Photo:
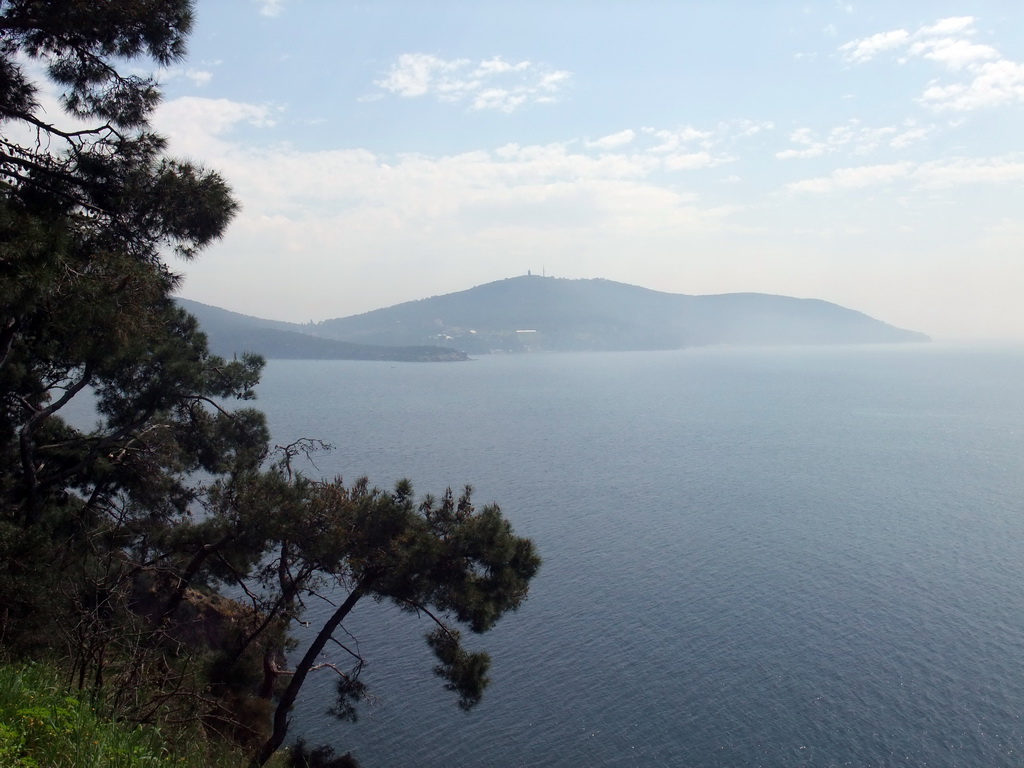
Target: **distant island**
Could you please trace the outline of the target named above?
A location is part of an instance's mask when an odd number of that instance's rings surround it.
[[[407,302],[371,312],[302,325],[251,317],[182,299],[179,303],[198,318],[216,353],[229,355],[246,351],[258,352],[269,358],[290,358],[437,361],[465,360],[467,355],[506,352],[668,350],[711,345],[761,346],[901,343],[930,341],[925,334],[898,328],[856,311],[822,300],[753,293],[706,295],[672,294],[602,279],[568,279],[527,275],[488,283],[464,291]]]

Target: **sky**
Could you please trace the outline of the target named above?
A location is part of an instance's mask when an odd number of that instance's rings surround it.
[[[942,340],[1024,338],[1024,9],[1019,0],[837,1],[546,0],[542,2],[275,0],[198,0],[188,59],[158,73],[166,95],[153,123],[170,140],[170,151],[223,173],[243,207],[224,237],[192,262],[171,261],[185,277],[181,296],[246,314],[299,322],[341,317],[523,274],[609,279],[679,294],[758,292],[825,299]]]

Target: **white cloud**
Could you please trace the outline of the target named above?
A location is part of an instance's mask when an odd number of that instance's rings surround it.
[[[464,87],[467,82],[450,78],[448,74],[456,72],[471,63],[465,59],[446,61],[435,56],[427,54],[402,54],[390,70],[387,76],[374,83],[385,90],[407,97],[421,96],[434,89],[444,93],[450,93],[460,87]]]
[[[676,154],[690,151],[693,145],[708,150],[718,145],[754,136],[762,132],[774,129],[774,124],[770,121],[757,121],[746,119],[738,119],[719,123],[712,129],[699,129],[690,125],[675,129],[658,129],[651,127],[645,127],[641,129],[644,134],[657,139],[659,143],[647,150],[652,153]]]
[[[211,99],[196,97],[183,97],[162,103],[154,114],[153,123],[160,132],[172,138],[176,152],[200,157],[219,154],[212,149],[219,146],[220,139],[240,124],[255,127],[272,127],[275,123],[275,109],[264,105],[255,105],[223,99]]]
[[[655,160],[661,169],[671,172],[709,168],[738,160],[733,153],[737,145],[744,140],[774,128],[772,122],[737,119],[718,123],[711,129],[703,129],[688,125],[674,129],[642,128],[640,137],[655,144],[638,150],[648,159]]]
[[[1024,158],[1020,154],[999,157],[981,158],[963,157],[931,161],[915,165],[909,162],[840,168],[832,172],[829,176],[803,180],[787,184],[785,189],[793,192],[826,193],[844,189],[856,189],[885,184],[902,179],[908,181],[915,189],[930,190],[947,189],[977,184],[1008,184],[1024,182]]]
[[[732,162],[734,158],[721,156],[716,157],[705,151],[700,152],[673,154],[668,155],[663,158],[664,168],[669,171],[690,170],[715,166],[727,162]]]
[[[828,178],[820,177],[818,178],[808,179],[790,183],[784,186],[786,190],[792,192],[802,192],[818,194],[826,193],[832,190],[834,186],[833,182]]]
[[[816,141],[812,138],[813,132],[807,128],[801,128],[790,134],[790,140],[801,147],[778,151],[775,156],[779,159],[810,158],[824,155],[829,148],[827,142]]]
[[[672,130],[643,127],[640,132],[627,129],[592,140],[525,146],[508,144],[495,151],[500,159],[536,162],[542,160],[550,167],[558,167],[573,174],[588,173],[600,168],[600,174],[610,178],[639,178],[658,171],[674,172],[715,167],[738,160],[730,151],[724,151],[727,145],[731,150],[737,142],[772,128],[772,123],[744,120],[734,120],[716,125],[714,129],[704,130],[689,126]],[[585,151],[575,150],[577,144]],[[589,154],[586,149],[598,154]]]
[[[191,81],[195,86],[200,87],[207,85],[213,78],[213,72],[206,69],[171,67],[158,69],[153,75],[158,82],[164,83],[183,78]],[[144,77],[152,74],[139,67],[133,73]],[[211,62],[216,65],[222,62]]]
[[[223,134],[238,124],[243,123],[258,127],[270,127],[276,124],[273,114],[275,110],[269,106],[252,104],[224,99],[211,99],[196,97],[182,97],[164,103],[159,107],[155,122],[164,126],[169,120],[177,120],[180,124],[195,123],[198,129],[215,136]]]
[[[918,127],[911,121],[906,129],[894,136],[887,144],[894,149],[900,150],[925,139],[936,131],[935,126],[922,126]]]
[[[208,162],[231,181],[243,210],[217,251],[219,258],[188,266],[189,275],[217,269],[277,273],[283,261],[296,270],[325,275],[325,280],[346,284],[371,280],[400,268],[409,271],[410,253],[433,259],[447,280],[483,280],[450,254],[479,253],[495,264],[510,255],[609,249],[612,240],[624,247],[638,236],[663,237],[669,241],[718,230],[739,209],[701,201],[675,179],[669,188],[659,176],[670,169],[705,168],[726,161],[721,154],[696,148],[693,152],[653,153],[644,150],[652,137],[628,129],[588,142],[579,139],[543,144],[517,144],[446,155],[382,154],[365,149],[302,151],[286,143],[240,141],[233,132],[245,127],[270,124],[278,115],[272,107],[211,99],[183,98],[167,102],[159,112],[156,128],[171,138],[170,151]],[[485,275],[500,267],[473,265]]]
[[[498,56],[492,59],[480,62],[473,74],[474,77],[485,77],[510,72],[515,72],[527,70],[531,67],[530,62],[524,61],[514,64],[505,61]]]
[[[514,111],[526,103],[527,97],[521,93],[517,93],[501,88],[490,88],[479,92],[473,97],[472,108],[476,110],[484,110],[493,109],[508,113]]]
[[[922,40],[911,45],[907,51],[910,55],[923,57],[940,63],[955,71],[963,69],[982,62],[1001,58],[999,52],[991,46],[974,43],[967,40],[945,37],[943,38]]]
[[[431,54],[407,53],[399,56],[386,75],[373,83],[384,91],[404,97],[417,97],[433,94],[439,101],[455,103],[468,101],[471,109],[510,112],[530,103],[552,103],[569,83],[572,74],[562,70],[554,70],[526,61],[512,63],[497,57],[474,64],[468,59],[446,60]]]
[[[202,86],[207,84],[211,81],[213,76],[211,71],[190,69],[185,72],[185,76],[198,86]]]
[[[973,25],[975,21],[974,17],[968,16],[962,17],[952,17],[940,20],[933,25],[923,27],[919,30],[919,34],[928,36],[935,35],[946,35],[969,30]]]
[[[782,160],[812,158],[843,151],[858,155],[870,155],[884,146],[894,149],[903,149],[918,141],[922,140],[935,131],[934,126],[920,126],[910,119],[900,126],[889,126],[873,127],[861,125],[859,120],[854,119],[843,125],[835,127],[823,138],[818,138],[810,128],[800,128],[789,134],[790,141],[797,146],[776,152],[775,157]]]
[[[1019,182],[1024,181],[1024,160],[1019,155],[994,158],[955,158],[925,163],[915,170],[913,177],[918,186],[928,189],[938,189],[955,187],[971,184],[995,184]]]
[[[537,84],[538,91],[545,91],[553,93],[561,89],[571,79],[571,73],[563,70],[548,72],[543,74]]]
[[[260,7],[259,14],[269,17],[274,17],[279,15],[289,0],[252,0]]]
[[[640,179],[662,167],[660,160],[641,153],[625,153],[603,152],[597,156],[573,150],[571,143],[554,143],[545,145],[529,145],[509,144],[495,150],[495,157],[503,163],[503,176],[509,179],[539,183],[549,183],[554,180],[619,179]]]
[[[887,32],[879,33],[863,39],[851,41],[843,45],[839,49],[846,60],[855,63],[862,63],[870,60],[884,51],[903,46],[910,38],[909,33],[905,30],[900,29]]]
[[[840,168],[835,170],[828,176],[794,182],[786,185],[786,189],[793,192],[826,193],[841,189],[858,189],[870,186],[885,184],[908,175],[912,168],[912,164],[907,162],[888,164]]]
[[[1024,64],[1004,59],[997,61],[989,62],[971,67],[973,76],[970,82],[928,86],[920,98],[921,103],[940,109],[946,109],[956,111],[966,111],[1016,102],[1024,102]]]
[[[907,162],[838,169],[832,173],[832,178],[838,188],[859,188],[887,183],[898,178],[905,177],[909,172],[912,165]]]
[[[899,48],[905,48],[904,60],[916,57],[934,62],[953,75],[960,75],[961,79],[946,83],[934,82],[929,84],[918,99],[921,104],[937,110],[966,111],[1024,101],[1024,64],[1009,59],[992,46],[973,41],[975,18],[968,16],[947,18],[920,28],[912,34],[900,29],[845,43],[838,49],[846,61],[857,64],[869,61],[883,51]]]
[[[804,159],[822,156],[826,151],[827,147],[824,143],[817,143],[804,149],[789,149],[780,151],[775,154],[776,158],[784,160],[789,159]]]
[[[653,153],[664,153],[675,152],[685,145],[695,143],[705,145],[713,135],[713,131],[700,130],[691,126],[685,126],[679,129],[671,130],[648,128],[642,128],[643,132],[660,140],[659,144],[648,150]]]
[[[753,136],[764,131],[774,130],[774,123],[769,121],[735,120],[731,122],[721,123],[718,128],[724,132],[732,132],[738,137],[744,138]]]
[[[622,131],[602,137],[593,141],[586,142],[585,146],[589,148],[606,149],[614,149],[632,143],[636,136],[636,132],[631,129],[627,129]]]

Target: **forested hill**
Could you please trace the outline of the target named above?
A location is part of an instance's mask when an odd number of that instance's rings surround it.
[[[897,328],[856,311],[820,300],[751,293],[696,296],[666,293],[602,279],[573,280],[536,276],[521,276],[481,285],[464,291],[413,301],[358,315],[323,321],[310,327],[319,336],[360,343],[386,345],[441,344],[474,353],[497,351],[655,350],[720,344],[761,345],[886,343],[929,341],[924,334]]]
[[[179,298],[178,304],[198,319],[201,327],[208,338],[211,351],[228,359],[246,352],[254,352],[270,359],[325,359],[370,360],[413,362],[448,362],[468,359],[465,353],[454,349],[425,343],[410,345],[380,345],[369,343],[355,343],[314,335],[312,326],[262,319]]]

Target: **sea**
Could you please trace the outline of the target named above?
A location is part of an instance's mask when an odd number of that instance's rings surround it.
[[[276,443],[316,437],[334,445],[302,469],[308,475],[352,481],[364,475],[381,488],[408,477],[419,495],[472,484],[477,503],[497,502],[519,535],[534,539],[544,562],[523,607],[468,644],[492,655],[491,683],[479,707],[464,713],[432,672],[433,659],[423,640],[430,621],[369,599],[358,605],[339,636],[368,659],[362,677],[372,695],[353,724],[329,716],[335,682],[328,668],[311,677],[293,714],[292,734],[354,755],[365,768],[684,766],[1024,766],[1024,347],[917,344],[882,346],[694,349],[662,352],[492,355],[461,363],[428,364],[339,361],[270,361],[258,391]],[[312,600],[300,640],[332,609]],[[336,645],[325,661],[345,656]]]

